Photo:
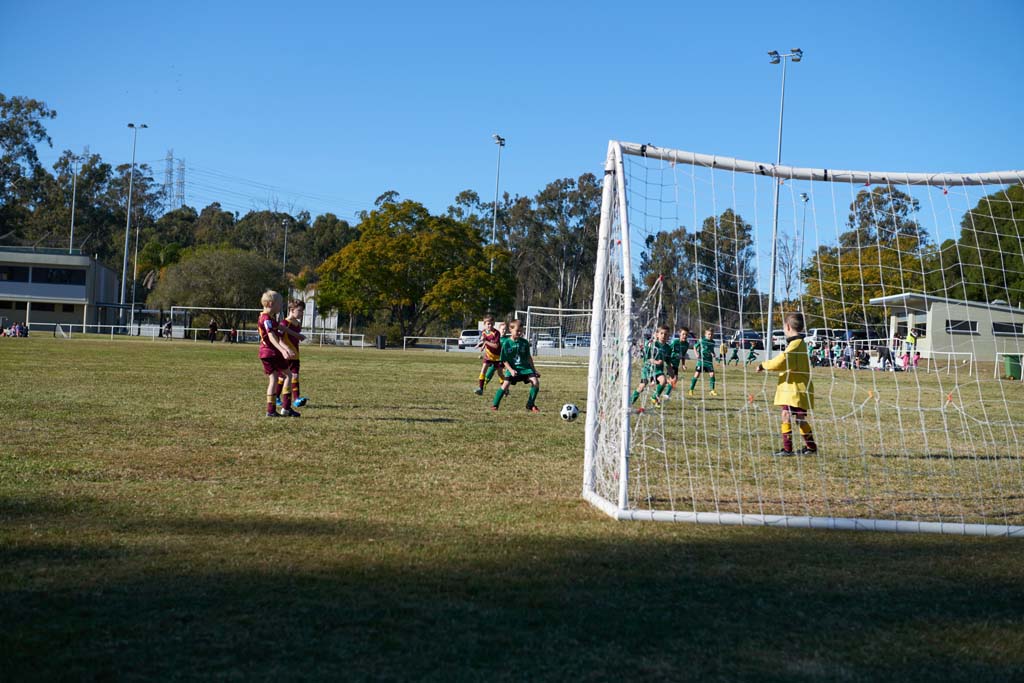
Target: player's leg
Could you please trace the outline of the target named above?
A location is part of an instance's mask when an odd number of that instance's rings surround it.
[[[264,360],[265,373],[267,374],[268,382],[266,394],[266,415],[269,417],[277,417],[275,401],[278,384],[278,376],[275,370],[267,370],[267,362]]]
[[[492,403],[492,410],[498,410],[501,400],[506,394],[511,383],[509,378],[506,376],[497,390]]]
[[[530,386],[528,398],[526,406],[527,410],[533,412],[540,412],[538,408],[536,407],[535,402],[540,389],[540,380],[535,376],[530,376],[529,379]]]
[[[805,445],[801,453],[807,455],[817,454],[817,445],[813,436],[811,425],[807,417],[807,410],[800,408],[792,408],[791,411],[797,423],[799,431],[805,443]]]
[[[482,395],[485,383],[486,373],[489,369],[489,363],[485,360],[482,364],[479,374],[478,381],[478,388],[473,392],[477,395]]]
[[[791,414],[789,406],[782,406],[782,421],[781,425],[782,441],[782,450],[774,452],[774,455],[793,455],[792,429],[791,420]]]
[[[697,382],[700,377],[701,373],[701,367],[699,363],[691,380],[689,391],[688,395],[692,396]]]
[[[665,390],[667,385],[667,380],[665,374],[660,374],[656,376],[656,381],[657,387],[655,393],[654,399],[658,401]]]
[[[495,362],[486,362],[486,368],[484,380],[485,385],[489,383],[493,377],[498,366]]]
[[[716,379],[714,370],[711,370],[708,374],[710,382],[711,396],[717,396],[715,389],[716,383]]]
[[[665,396],[669,397],[677,381],[678,375],[678,366],[669,365],[667,374],[668,380],[668,385],[665,389]]]

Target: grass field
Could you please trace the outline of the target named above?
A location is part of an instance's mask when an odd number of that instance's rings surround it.
[[[0,341],[3,426],[0,444],[0,678],[8,680],[273,679],[584,680],[1007,680],[1024,678],[1024,544],[1021,540],[616,523],[581,501],[583,420],[564,425],[556,415],[562,402],[584,403],[585,371],[572,368],[544,368],[540,416],[523,411],[526,392],[520,385],[495,415],[471,392],[478,364],[472,355],[311,348],[303,351],[304,391],[312,401],[299,420],[261,419],[264,383],[252,346],[39,338]]]

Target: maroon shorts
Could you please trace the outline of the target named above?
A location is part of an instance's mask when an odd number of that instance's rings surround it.
[[[287,361],[288,367],[291,373],[295,374],[299,374],[300,368],[300,359],[292,359]]]
[[[276,355],[271,357],[261,358],[265,375],[270,375],[279,372],[288,371],[288,362],[283,357]]]

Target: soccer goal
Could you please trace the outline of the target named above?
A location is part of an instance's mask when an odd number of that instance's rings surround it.
[[[970,352],[954,352],[932,351],[930,357],[925,359],[925,370],[929,372],[944,372],[948,375],[954,373],[964,373],[969,377],[973,377],[975,370],[974,354]],[[996,359],[1001,354],[996,353]]]
[[[551,307],[529,306],[526,311],[520,310],[515,311],[515,317],[524,323],[526,336],[530,340],[535,355],[589,356],[592,311],[588,309],[575,309]]]
[[[1014,338],[992,336],[1024,321],[1024,314],[996,299],[1019,300],[1024,275],[1024,171],[967,174],[858,171],[792,167],[613,141],[606,160],[591,328],[583,496],[615,519],[806,528],[1024,536],[1024,396],[1012,384],[978,376],[974,364],[996,360],[996,351],[1024,353]],[[852,358],[849,363],[812,367],[814,404],[808,415],[812,440],[805,447],[796,423],[784,442],[781,409],[774,404],[780,372],[756,372],[760,361],[783,353],[768,343],[757,362],[714,363],[715,381],[706,371],[696,378],[693,350],[672,389],[640,381],[651,338],[661,324],[685,325],[697,339],[707,333],[717,349],[735,339],[755,343],[781,333],[786,312],[802,312],[808,333],[829,336],[835,353]],[[897,339],[912,329],[929,331],[918,343],[924,357],[944,357],[944,372],[877,372],[854,339]],[[801,347],[794,336],[786,348]]]

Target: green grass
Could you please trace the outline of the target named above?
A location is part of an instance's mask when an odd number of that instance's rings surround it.
[[[471,355],[304,348],[304,392],[312,399],[301,420],[262,420],[263,378],[252,346],[34,338],[0,344],[3,428],[0,440],[0,679],[232,679],[721,680],[1005,680],[1024,677],[1024,543],[1018,540],[616,523],[580,500],[583,423],[562,424],[556,412],[563,402],[585,403],[583,369],[545,368],[538,416],[523,411],[526,389],[517,386],[496,415],[471,391],[478,367]]]

